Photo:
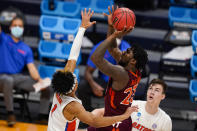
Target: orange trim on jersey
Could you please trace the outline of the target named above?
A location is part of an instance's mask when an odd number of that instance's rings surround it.
[[[60,105],[62,103],[62,99],[60,97],[58,93],[56,93],[56,97]]]
[[[76,120],[75,120],[71,122],[67,122],[66,126],[65,131],[75,131],[76,125]]]
[[[112,131],[119,131],[119,128],[115,128],[113,127]]]
[[[130,71],[129,72],[136,77],[138,77],[137,73],[138,75],[138,71],[137,70],[136,75],[134,72]]]
[[[132,125],[132,127],[137,129],[141,131],[141,130],[148,131],[156,131],[151,129],[150,129],[142,125],[137,123],[138,122],[133,122]]]
[[[138,84],[140,82],[141,78],[142,77],[138,77],[137,82]]]
[[[111,87],[109,91],[111,97],[110,100],[110,104],[112,108],[116,109],[116,107],[113,102],[114,100],[115,93],[112,89]]]
[[[56,110],[57,106],[57,104],[55,104],[51,111],[51,114]]]
[[[129,86],[133,86],[139,83],[141,79],[141,77],[137,77],[139,78],[132,80]]]

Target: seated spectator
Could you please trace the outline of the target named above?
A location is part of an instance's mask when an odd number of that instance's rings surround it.
[[[18,89],[22,89],[29,92],[34,91],[35,91],[35,88],[33,88],[33,84],[37,82],[42,82],[42,80],[34,64],[33,55],[31,48],[22,41],[21,40],[21,36],[23,35],[24,27],[24,20],[20,17],[17,16],[11,21],[10,26],[11,35],[5,34],[1,29],[1,25],[0,28],[0,90],[2,90],[4,96],[4,100],[6,108],[8,114],[7,119],[8,126],[12,126],[15,124],[16,120],[14,113],[13,102],[13,89],[18,88]],[[45,121],[41,121],[47,124],[47,119],[49,111],[50,97],[50,88],[46,88],[41,91],[40,105],[39,120],[43,120]],[[26,65],[30,75],[31,76],[27,75],[22,75],[22,71]]]

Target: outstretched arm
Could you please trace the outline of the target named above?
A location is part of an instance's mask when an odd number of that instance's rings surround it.
[[[123,31],[116,31],[111,35],[104,41],[99,45],[93,54],[91,58],[92,60],[99,69],[102,72],[107,75],[111,77],[115,80],[123,80],[128,78],[123,78],[125,77],[127,73],[122,66],[116,65],[114,65],[110,63],[106,60],[104,59],[104,55],[106,51],[109,47],[113,45],[113,41],[118,37],[120,37],[124,35],[125,35],[131,31],[131,28],[127,29],[129,30],[124,29]]]
[[[96,108],[98,109],[94,109],[91,113],[97,116],[104,116],[104,108]]]
[[[96,115],[92,113],[86,111],[82,105],[80,103],[76,102],[71,102],[68,106],[67,104],[66,110],[65,108],[64,112],[69,112],[69,113],[74,115],[75,116],[81,121],[89,125],[97,128],[99,127],[103,127],[111,125],[117,122],[122,121],[125,119],[129,118],[131,114],[131,113],[139,111],[138,110],[138,106],[133,106],[128,108],[124,114],[118,116],[108,117],[104,117],[100,115]]]
[[[76,64],[80,51],[80,50],[82,43],[82,39],[84,35],[86,29],[90,27],[97,22],[94,22],[96,21],[90,22],[90,18],[91,18],[94,12],[89,9],[88,13],[87,11],[86,13],[86,7],[84,11],[81,11],[82,20],[81,25],[75,38],[71,49],[67,64],[66,65],[64,69],[64,71],[67,71],[74,72],[75,66],[76,68]]]
[[[116,39],[111,42],[114,43],[110,46],[109,46],[108,50],[111,55],[116,61],[118,63],[120,59],[122,53],[121,52],[117,45],[117,43]],[[107,37],[108,37],[112,34],[114,33],[115,29],[113,27],[112,14],[113,14],[115,10],[113,5],[112,5],[111,9],[109,5],[108,8],[109,14],[103,13],[105,14],[102,14],[108,18],[108,28]],[[115,8],[118,9],[118,6]]]

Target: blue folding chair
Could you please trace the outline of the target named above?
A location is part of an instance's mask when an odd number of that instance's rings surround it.
[[[50,64],[52,64],[58,60],[63,61],[64,65],[66,60],[67,61],[69,56],[72,45],[71,43],[63,43],[47,41],[42,40],[39,42],[39,46],[38,49],[40,61],[43,62]],[[78,63],[79,65],[82,60],[81,59],[81,54],[80,52],[79,57],[77,63],[77,65]],[[48,59],[45,59],[46,58]],[[48,60],[49,59],[51,60]]]
[[[189,8],[179,7],[171,6],[169,9],[169,25],[172,27],[181,27],[186,28],[197,29],[197,9]]]
[[[70,2],[62,1],[58,1],[54,0],[53,5],[54,3],[53,8],[55,9],[50,9],[50,1],[48,0],[43,0],[40,7],[41,9],[42,16],[43,15],[47,15],[60,16],[65,17],[76,18],[80,18],[80,4],[76,2]]]
[[[52,16],[42,15],[40,18],[40,35],[41,39],[52,40],[50,39],[60,40],[64,40],[69,42],[73,42],[75,36],[81,23],[81,19],[73,18],[67,18]]]

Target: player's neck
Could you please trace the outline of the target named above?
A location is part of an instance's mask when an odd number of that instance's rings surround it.
[[[137,69],[135,67],[131,67],[127,66],[126,68],[125,66],[125,69],[133,72],[136,73]]]
[[[153,115],[158,112],[158,110],[159,106],[157,105],[146,102],[145,108],[146,112],[152,115]]]
[[[73,93],[68,94],[68,96],[76,98],[76,96],[75,92],[71,92]]]

